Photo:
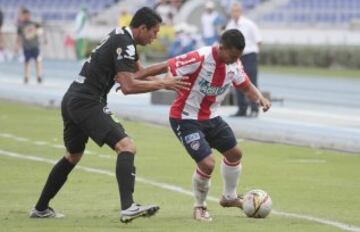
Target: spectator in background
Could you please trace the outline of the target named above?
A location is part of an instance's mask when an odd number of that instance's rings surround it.
[[[22,47],[25,59],[24,64],[24,83],[27,84],[29,80],[30,68],[29,63],[31,59],[35,59],[36,67],[35,65],[36,70],[37,82],[40,83],[42,82],[41,58],[40,53],[40,40],[39,35],[41,35],[43,31],[39,23],[33,22],[31,19],[31,14],[29,10],[22,8],[20,14],[18,25],[17,32],[16,46],[15,53],[19,52],[20,47]]]
[[[77,59],[80,60],[84,59],[86,56],[87,44],[85,38],[85,29],[88,23],[89,17],[88,11],[86,7],[82,7],[76,16],[75,23],[74,35],[75,41],[75,50]]]
[[[231,9],[231,7],[234,3],[238,3],[242,1],[240,0],[220,0],[220,4],[226,12],[227,13],[229,13]]]
[[[161,16],[163,20],[163,24],[168,25],[173,25],[173,19],[176,13],[177,13],[177,9],[172,5],[170,0],[160,0],[158,4],[155,7],[155,11]]]
[[[185,23],[183,23],[176,26],[175,29],[176,34],[175,39],[171,45],[170,46],[168,52],[168,57],[171,58],[191,51],[195,49],[197,44],[197,41],[195,36],[194,36],[196,33],[196,29]]]
[[[125,8],[121,10],[118,20],[118,23],[119,27],[124,27],[129,26],[132,18],[132,16],[126,8]]]
[[[183,1],[184,0],[171,0],[171,4],[173,7],[174,8],[175,8],[177,12],[179,11],[182,5]]]
[[[221,27],[225,24],[224,20],[215,10],[215,6],[214,2],[210,1],[208,1],[205,5],[205,10],[201,17],[202,29],[202,34],[204,43],[206,46],[210,46],[214,44],[214,43],[218,41]]]
[[[236,29],[240,30],[243,34],[245,38],[245,48],[240,59],[244,67],[245,72],[247,73],[252,83],[257,87],[258,61],[258,55],[261,42],[261,35],[257,26],[254,22],[247,18],[242,15],[242,10],[240,4],[234,3],[231,8],[231,18],[227,25],[226,29]],[[250,103],[243,93],[237,90],[236,91],[238,110],[233,116],[247,116],[248,107],[251,106],[251,111],[249,116],[257,117],[259,111],[256,103]]]

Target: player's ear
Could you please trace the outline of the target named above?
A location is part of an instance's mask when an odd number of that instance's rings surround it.
[[[141,24],[143,25],[140,25],[139,29],[141,30],[139,31],[147,31],[147,26],[145,24]]]
[[[225,50],[225,48],[223,44],[219,44],[219,50],[221,51]]]

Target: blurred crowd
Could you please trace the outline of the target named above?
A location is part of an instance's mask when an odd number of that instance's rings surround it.
[[[178,14],[181,8],[186,1],[184,0],[158,0],[152,2],[152,5],[162,18],[163,20],[163,24],[159,34],[159,45],[154,46],[158,48],[159,46],[166,49],[162,53],[169,57],[173,57],[204,46],[210,46],[217,42],[221,33],[226,27],[231,20],[231,6],[235,4],[241,4],[241,0],[206,1],[201,9],[200,22],[196,24],[184,23],[186,22],[179,23],[175,21]],[[122,9],[119,16],[118,22],[119,26],[127,26],[130,22],[132,16],[130,9]]]
[[[198,48],[204,46],[209,46],[217,42],[220,34],[231,20],[231,6],[235,3],[241,3],[241,0],[231,0],[207,1],[203,4],[198,5],[199,9],[199,13],[197,22],[191,23],[184,22],[178,23],[176,19],[181,9],[188,0],[144,0],[141,2],[145,5],[152,6],[159,14],[163,20],[163,24],[158,36],[158,39],[151,48],[157,56],[166,57],[172,57]],[[86,33],[86,28],[93,27],[92,17],[96,16],[91,13],[86,5],[82,5],[72,22],[66,26],[67,33],[64,39],[64,47],[73,49],[77,59],[82,60],[86,58],[93,45],[89,43],[89,39]],[[136,10],[130,4],[128,8],[121,6],[118,18],[118,26],[125,26],[129,25],[133,14]],[[0,61],[5,59],[7,55],[11,60],[15,53],[7,51],[4,47],[3,37],[1,33],[1,26],[3,17],[0,8]],[[26,8],[19,6],[15,23],[17,28],[21,23],[21,12],[25,9],[31,14],[31,8]],[[36,16],[34,21],[40,25],[42,24],[39,19]]]

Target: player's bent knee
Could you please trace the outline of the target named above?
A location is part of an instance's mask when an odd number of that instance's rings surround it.
[[[126,137],[124,138],[115,144],[114,150],[119,154],[122,152],[126,152],[124,151],[130,152],[134,154],[136,153],[136,147],[132,139],[128,137]]]
[[[242,153],[238,146],[235,146],[235,147],[223,153],[223,154],[228,161],[231,162],[236,162],[240,160],[241,160],[242,156]]]
[[[211,155],[208,156],[204,159],[201,161],[197,163],[198,167],[205,173],[209,175],[211,175],[211,174],[215,167],[215,160],[213,156]]]
[[[81,159],[82,158],[83,152],[79,153],[68,153],[70,152],[66,153],[65,158],[71,163],[76,165]]]

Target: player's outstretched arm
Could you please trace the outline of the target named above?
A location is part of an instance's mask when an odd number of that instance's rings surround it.
[[[138,63],[138,71],[134,74],[134,78],[136,79],[143,80],[151,80],[155,79],[150,77],[152,77],[161,74],[166,73],[168,68],[168,64],[167,62],[163,62],[161,63],[157,63],[145,68],[143,68],[141,64]]]
[[[269,110],[271,106],[271,101],[266,98],[265,98],[259,90],[259,89],[255,87],[251,82],[248,86],[243,89],[243,91],[246,95],[250,101],[258,103],[258,104],[262,109],[265,112]]]
[[[160,79],[152,80],[147,81],[134,78],[134,74],[129,72],[119,72],[116,77],[116,81],[121,85],[120,89],[125,95],[129,94],[133,94],[150,92],[162,89],[172,89],[179,90],[183,89],[188,90],[191,84],[188,81],[188,77],[184,77],[178,76],[174,77],[169,70],[165,77]]]

